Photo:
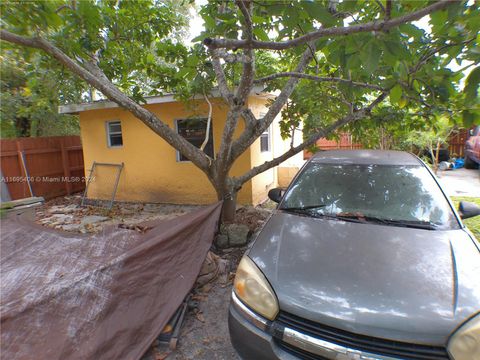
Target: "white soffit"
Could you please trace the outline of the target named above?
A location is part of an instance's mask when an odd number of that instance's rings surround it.
[[[120,106],[113,101],[105,100],[96,101],[96,102],[76,104],[62,105],[58,107],[58,114],[77,114],[84,111],[104,109],[118,108]],[[175,99],[173,94],[165,94],[167,95],[147,97],[145,98],[146,102],[144,105],[175,102],[179,101]],[[263,97],[267,98],[271,98],[275,96],[275,94],[263,92],[263,87],[254,87],[251,92],[253,96]],[[215,98],[220,97],[219,90],[213,90],[211,96]],[[199,95],[194,98],[197,100],[202,100],[203,96]]]

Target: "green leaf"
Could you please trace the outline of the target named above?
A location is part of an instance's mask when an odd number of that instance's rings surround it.
[[[462,117],[463,123],[466,128],[468,128],[474,125],[475,124],[475,120],[478,119],[478,115],[477,117],[474,113],[467,110],[463,110],[465,111],[462,111]]]
[[[478,95],[478,90],[480,82],[480,65],[473,70],[471,72],[467,78],[465,84],[464,93],[465,91],[466,97],[467,102],[471,102],[478,98],[479,94]]]
[[[412,24],[403,24],[399,26],[400,31],[405,34],[409,36],[409,37],[420,38],[424,35],[424,30],[421,29]]]
[[[190,68],[185,67],[181,69],[174,75],[176,76],[182,78],[186,76],[186,75],[190,73]]]
[[[399,104],[399,102],[402,96],[402,87],[398,84],[394,86],[390,92],[390,102],[393,104]]]
[[[400,41],[387,40],[383,42],[384,50],[385,48],[386,53],[390,54],[394,59],[399,60],[407,60],[411,58],[410,54],[405,45],[401,43],[401,41]]]
[[[421,89],[420,84],[417,80],[414,80],[413,83],[413,88],[418,92],[420,92]]]
[[[302,5],[305,11],[312,17],[318,21],[323,25],[327,27],[334,25],[336,22],[335,18],[331,15],[327,8],[326,8],[321,4],[312,2],[302,1]]]
[[[253,14],[252,19],[253,23],[256,24],[263,24],[266,20],[265,18],[260,16],[254,15]]]
[[[443,11],[437,11],[430,14],[430,24],[434,26],[443,27],[446,23],[448,19],[448,12],[445,10],[441,10]]]
[[[206,26],[206,27],[211,29],[215,27],[215,21],[211,16],[207,15],[203,15],[202,17]]]
[[[382,52],[375,41],[371,40],[360,53],[361,61],[362,59],[363,66],[368,73],[373,73],[377,68],[380,61]]]
[[[260,28],[261,27],[257,27],[253,29],[253,32],[257,39],[263,41],[269,41],[269,38],[267,34],[264,29]]]
[[[359,43],[358,43],[356,38],[348,38],[346,42],[346,46],[345,50],[347,56],[348,55],[354,54],[359,52]]]
[[[398,103],[398,104],[401,109],[405,107],[408,103],[408,99],[404,97],[401,97]]]
[[[152,53],[148,53],[146,56],[146,62],[147,64],[151,64],[155,63],[155,58],[153,54]]]
[[[207,36],[207,34],[203,32],[198,36],[196,37],[191,40],[192,43],[198,42],[202,42]]]

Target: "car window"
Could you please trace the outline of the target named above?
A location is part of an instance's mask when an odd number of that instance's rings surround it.
[[[458,228],[458,223],[445,197],[431,174],[422,166],[359,165],[342,165],[322,164],[311,162],[301,173],[284,197],[281,208],[313,208],[312,214],[335,215],[350,213],[357,213],[370,217],[399,221],[418,221],[432,223],[442,228]]]

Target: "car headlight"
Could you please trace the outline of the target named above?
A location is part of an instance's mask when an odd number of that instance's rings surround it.
[[[480,359],[480,314],[479,314],[467,322],[456,331],[451,338],[448,344],[448,351],[455,360],[463,360]]]
[[[234,291],[238,298],[256,312],[261,315],[270,320],[273,320],[276,316],[279,310],[277,298],[274,292],[263,274],[249,257],[244,256],[240,262],[236,274],[234,285]]]

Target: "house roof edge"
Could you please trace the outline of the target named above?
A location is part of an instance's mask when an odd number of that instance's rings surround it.
[[[84,111],[106,109],[117,108],[120,106],[113,101],[107,100],[99,100],[99,101],[77,104],[60,105],[58,108],[58,114],[77,114]],[[166,103],[179,101],[174,98],[174,94],[166,94],[159,96],[151,96],[145,98],[146,102],[147,103],[143,105]],[[251,95],[255,96],[264,97],[270,98],[275,96],[275,94],[266,92],[263,91],[263,87],[257,86],[251,90]],[[212,97],[216,98],[220,97],[220,92],[216,89],[212,91]],[[193,99],[202,99],[204,95],[196,95]]]

